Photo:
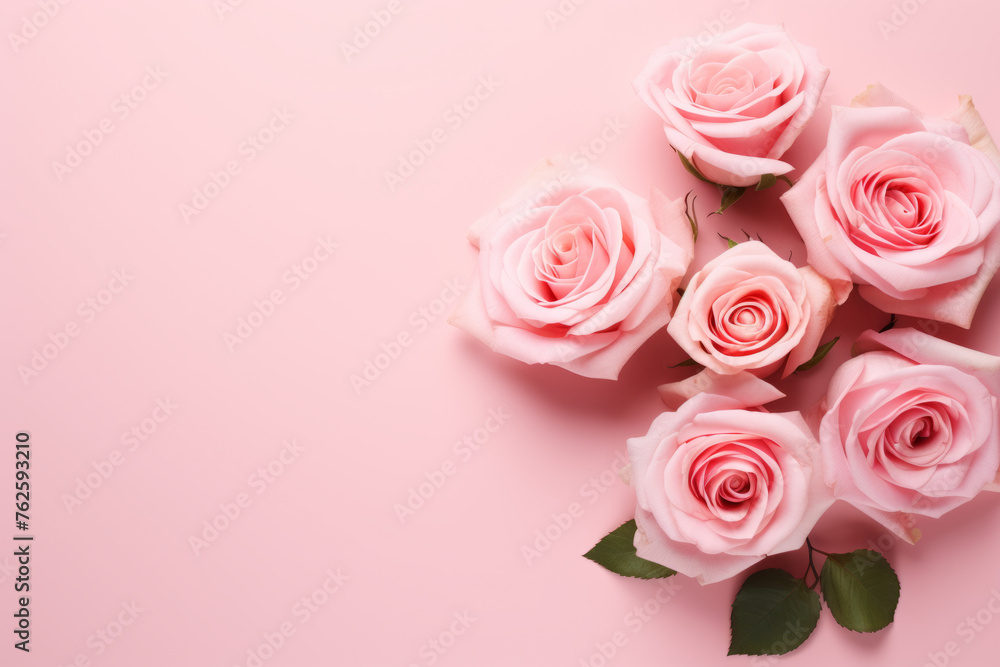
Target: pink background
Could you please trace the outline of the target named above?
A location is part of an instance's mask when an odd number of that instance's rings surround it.
[[[655,601],[660,584],[616,578],[580,556],[631,514],[634,495],[606,470],[662,409],[654,387],[681,374],[666,368],[684,357],[662,332],[638,352],[617,383],[587,380],[554,368],[531,367],[500,357],[445,323],[439,298],[472,273],[474,255],[464,231],[542,158],[591,144],[610,118],[628,126],[595,160],[640,194],[656,183],[674,197],[697,189],[703,218],[716,193],[686,175],[629,85],[651,51],[668,39],[752,21],[785,24],[797,40],[816,46],[832,71],[825,106],[788,157],[801,170],[819,153],[833,102],[843,104],[872,81],[881,81],[930,113],[949,114],[959,93],[972,93],[988,124],[1000,131],[996,13],[987,3],[898,2],[898,30],[884,36],[877,22],[893,20],[889,0],[818,3],[758,0],[585,2],[553,29],[546,17],[560,1],[402,0],[392,20],[349,63],[340,48],[388,2],[243,2],[220,17],[213,0],[164,2],[8,0],[2,11],[0,143],[0,309],[4,314],[0,393],[0,507],[11,523],[0,530],[0,544],[13,544],[13,442],[18,430],[31,432],[32,452],[32,653],[13,650],[13,547],[0,546],[0,665],[253,665],[267,634],[293,629],[277,650],[262,650],[265,665],[757,665],[774,659],[726,658],[729,606],[739,581],[705,587],[681,577]],[[990,495],[928,525],[919,548],[893,544],[874,523],[845,509],[817,527],[817,547],[848,550],[880,543],[903,580],[896,625],[872,637],[838,628],[827,610],[806,646],[780,663],[923,665],[954,641],[950,665],[993,665],[1000,641],[999,625],[966,626],[999,589],[1000,499]],[[698,263],[725,248],[715,233],[753,232],[800,264],[806,258],[778,201],[781,184],[704,223]],[[1000,355],[1000,286],[993,285],[970,333],[943,326],[940,335]],[[383,176],[438,127],[445,142],[393,193]],[[850,348],[846,339],[815,372],[782,385],[810,405]],[[848,337],[888,318],[853,298],[832,327]],[[281,304],[231,352],[224,337],[277,289]],[[180,209],[232,161],[239,171],[188,224]],[[62,180],[52,166],[103,123],[114,129]],[[429,477],[445,481],[404,524],[394,509]],[[461,123],[447,110],[475,92],[481,76],[500,84]],[[455,443],[486,425],[491,408],[507,416],[478,452]],[[25,379],[18,370],[54,339],[44,370]],[[522,553],[545,529],[558,536],[529,564]],[[355,391],[350,378],[378,360],[383,367],[371,385]],[[213,520],[226,528],[196,554],[190,543]],[[320,237],[339,244],[335,257],[308,262]],[[391,362],[377,356],[402,334],[408,343]],[[549,526],[576,502],[580,510],[566,529]],[[802,553],[774,559],[798,573],[805,567]],[[257,134],[272,142],[256,153],[241,143]],[[285,273],[302,264],[315,271],[299,283]],[[216,517],[240,498],[245,505],[233,520]],[[621,644],[608,661],[599,652],[617,634]],[[302,452],[273,464],[293,438]],[[266,130],[277,108],[292,117]],[[134,620],[121,609],[133,603],[142,609]],[[7,32],[31,35],[13,46]],[[135,426],[145,439],[121,438]],[[167,417],[157,399],[176,404]]]

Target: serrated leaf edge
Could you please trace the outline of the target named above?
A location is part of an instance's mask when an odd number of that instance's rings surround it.
[[[868,635],[875,634],[886,629],[895,622],[896,613],[902,596],[902,587],[897,573],[882,553],[864,549],[860,549],[846,554],[832,554],[827,559],[828,562],[833,556],[850,556],[858,551],[862,551],[878,554],[895,578],[897,583],[898,593],[896,604],[892,612],[892,619],[883,627],[873,630],[858,630],[842,624],[829,605],[825,591],[823,594],[823,602],[830,612],[838,626],[855,633],[859,634]],[[824,588],[822,576],[822,572],[826,566],[826,560],[821,570],[820,585],[821,590]]]

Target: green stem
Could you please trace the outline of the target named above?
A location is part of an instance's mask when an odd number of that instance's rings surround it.
[[[832,555],[824,551],[816,548],[812,544],[808,537],[806,543],[809,548],[810,552],[816,552],[828,557]]]
[[[823,554],[828,557],[830,555],[814,547],[809,539],[807,538],[806,543],[808,550],[808,562],[806,571],[800,579],[811,589],[815,588],[820,582],[820,574],[814,563],[813,556],[814,552]],[[807,577],[811,571],[815,579],[811,586],[808,584]]]

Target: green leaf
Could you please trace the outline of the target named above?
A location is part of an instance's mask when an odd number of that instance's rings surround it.
[[[674,365],[667,367],[670,369],[701,366],[701,364],[690,358],[686,360]]]
[[[820,363],[834,347],[841,338],[838,336],[818,348],[814,356],[808,361],[799,366],[796,370],[795,373],[808,371]]]
[[[718,214],[722,213],[735,203],[746,193],[747,187],[721,186],[722,192],[722,197],[720,207],[715,213]]]
[[[773,187],[777,182],[777,177],[773,174],[765,174],[761,176],[760,180],[755,189],[758,191],[767,189]]]
[[[896,574],[890,565],[880,553],[866,550],[858,550],[847,554],[830,554],[822,569],[820,579],[823,596],[835,619],[841,626],[854,631],[864,633],[878,632],[893,622],[900,595],[900,584]]]
[[[807,586],[805,582],[780,569],[766,569],[750,575],[743,584],[733,604],[731,620],[732,638],[728,655],[782,655],[799,647],[810,635],[816,627],[821,611],[821,606],[818,594]]]
[[[777,176],[777,179],[782,181],[786,183],[790,188],[795,186],[795,182],[786,175]]]
[[[718,234],[721,238],[727,242],[728,248],[732,248],[740,244],[736,241],[719,233]]]
[[[645,579],[667,578],[676,574],[673,570],[638,557],[633,542],[636,529],[636,523],[634,519],[627,522],[604,537],[595,547],[585,554],[585,557],[615,573],[624,576]]]
[[[695,166],[679,151],[676,152],[685,169],[690,173],[703,182],[714,184],[714,183],[701,174]]]

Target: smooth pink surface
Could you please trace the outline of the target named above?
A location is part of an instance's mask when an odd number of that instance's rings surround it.
[[[618,383],[584,379],[557,368],[531,367],[491,352],[444,320],[475,263],[465,232],[546,157],[560,152],[611,170],[635,193],[659,186],[673,199],[695,188],[703,223],[694,266],[700,266],[746,229],[801,266],[806,257],[774,189],[748,197],[722,217],[704,218],[718,194],[685,173],[666,144],[660,123],[630,87],[652,51],[674,37],[752,22],[785,23],[797,41],[814,46],[832,72],[821,110],[785,158],[801,172],[819,154],[833,103],[843,104],[879,80],[929,114],[950,114],[960,93],[970,93],[993,132],[1000,130],[995,8],[983,3],[806,2],[586,2],[553,28],[546,16],[559,2],[409,2],[349,64],[339,47],[388,2],[243,2],[220,20],[211,0],[70,2],[15,53],[6,35],[41,9],[34,0],[10,0],[2,11],[0,142],[0,307],[3,313],[0,507],[9,519],[0,538],[0,664],[127,666],[239,665],[285,622],[294,632],[264,665],[598,665],[617,632],[624,641],[608,665],[751,665],[771,660],[725,657],[734,581],[703,588],[690,579],[661,584],[620,579],[581,557],[597,539],[632,515],[635,495],[615,477],[628,437],[644,434],[663,407],[655,387],[684,374],[667,368],[685,357],[661,331],[626,366]],[[999,588],[1000,499],[989,493],[924,528],[918,547],[896,544],[876,523],[845,507],[820,521],[815,546],[826,549],[884,548],[904,584],[896,624],[881,635],[863,636],[839,629],[827,611],[805,648],[779,661],[787,665],[922,664],[951,647],[953,665],[994,664],[1000,620],[985,608]],[[33,447],[32,654],[12,649],[13,451],[18,430],[30,430]],[[969,332],[941,325],[940,336],[999,354],[1000,285],[991,286]],[[812,404],[849,350],[847,338],[813,373],[788,379],[776,411]],[[854,295],[835,317],[830,332],[850,336],[888,319]],[[243,493],[250,502],[213,543],[196,555],[188,540]],[[52,165],[106,120],[112,132],[60,182]],[[118,449],[120,465],[71,513],[62,499]],[[69,325],[78,334],[26,385],[17,370]],[[438,146],[414,174],[390,189],[384,174],[427,141]],[[179,208],[229,168],[229,184],[187,224]],[[430,477],[445,482],[402,526],[394,508]],[[95,638],[132,601],[144,610],[109,646]],[[306,616],[300,603],[339,570],[350,579]],[[242,345],[225,340],[258,307],[271,313]],[[546,530],[562,535],[529,564],[521,551]],[[355,391],[350,378],[378,360],[383,367],[372,384]],[[805,568],[803,553],[774,559],[797,573]],[[464,117],[452,107],[478,92],[477,109]],[[260,475],[285,450],[280,477]],[[161,424],[156,400],[177,405]],[[147,426],[144,442],[122,434]],[[444,653],[428,648],[443,632]],[[399,354],[385,366],[384,348]]]

